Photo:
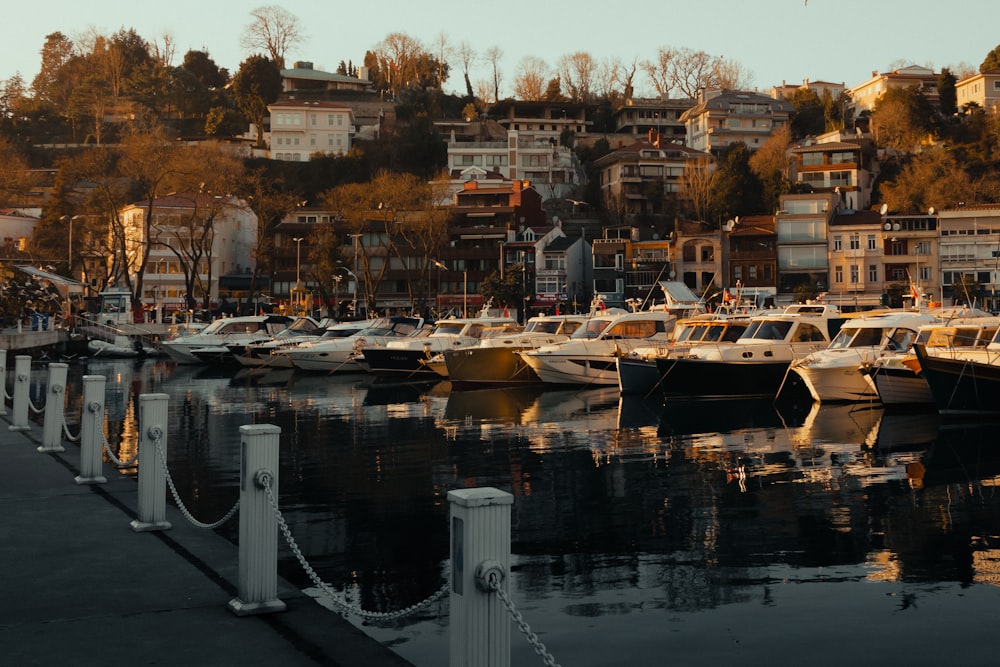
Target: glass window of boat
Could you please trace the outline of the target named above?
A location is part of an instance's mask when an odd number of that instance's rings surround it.
[[[261,330],[261,322],[249,322],[231,321],[222,326],[218,331],[218,333],[223,334],[246,333],[252,333]]]
[[[906,351],[910,349],[916,336],[916,331],[907,328],[899,327],[889,335],[887,347],[893,351]]]
[[[663,321],[659,320],[627,320],[613,325],[609,327],[604,337],[610,339],[617,339],[628,338],[632,339],[653,337],[658,333],[664,332]]]
[[[738,323],[731,323],[726,327],[723,335],[720,341],[727,342],[733,342],[739,339],[745,331],[748,325],[745,321]]]
[[[741,339],[763,340],[783,340],[790,330],[793,322],[782,320],[770,320],[766,319],[751,322],[747,329],[741,337]]]
[[[607,327],[611,320],[604,318],[595,318],[590,320],[583,326],[575,331],[571,337],[575,339],[593,339],[598,337],[601,333]]]
[[[806,322],[800,322],[791,337],[791,342],[824,342],[826,338],[818,327]]]
[[[465,322],[451,321],[444,321],[436,324],[434,331],[434,335],[458,335],[465,326]]]

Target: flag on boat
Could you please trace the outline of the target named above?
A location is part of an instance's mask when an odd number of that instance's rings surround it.
[[[915,302],[919,300],[919,294],[915,286],[911,284],[911,295],[913,299]]]
[[[503,317],[508,318],[510,317],[509,306],[505,306],[503,312]]]
[[[558,316],[560,315],[560,307],[558,303],[555,308],[555,315]]]

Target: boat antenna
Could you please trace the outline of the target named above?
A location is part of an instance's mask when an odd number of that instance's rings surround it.
[[[655,279],[646,296],[641,303],[641,308],[645,310],[647,301],[650,302],[650,306],[655,305],[652,299],[654,291],[657,289],[662,289],[659,284],[661,278],[666,268],[667,264],[665,263],[660,269]]]

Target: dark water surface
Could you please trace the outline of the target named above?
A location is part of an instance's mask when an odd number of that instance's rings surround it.
[[[253,373],[178,366],[160,359],[142,362],[104,360],[71,365],[67,421],[76,433],[83,374],[107,375],[109,442],[124,460],[134,451],[139,394],[169,394],[168,461],[171,475],[186,506],[203,523],[225,516],[238,497],[241,424],[266,423],[281,427],[280,504],[296,541],[321,578],[353,603],[374,611],[392,611],[424,600],[444,585],[448,559],[448,490],[491,485],[513,493],[511,596],[527,623],[563,667],[618,665],[718,665],[721,659],[757,664],[996,664],[1000,640],[991,628],[1000,605],[1000,423],[949,422],[927,413],[897,414],[866,406],[814,406],[807,402],[671,403],[619,397],[617,389],[450,392],[450,384],[387,384],[368,376],[305,375],[288,371]],[[411,618],[391,624],[357,624],[420,667],[448,664],[448,598]],[[303,587],[312,585],[283,540],[278,572]],[[515,626],[512,630],[512,665],[543,665]],[[234,519],[218,530],[235,542],[238,527]]]

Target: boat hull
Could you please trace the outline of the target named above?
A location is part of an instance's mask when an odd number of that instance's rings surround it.
[[[877,393],[882,404],[887,407],[900,406],[933,405],[934,399],[926,379],[905,366],[869,366],[862,371]]]
[[[364,348],[362,355],[364,360],[360,364],[370,372],[375,374],[437,377],[437,373],[421,362],[430,358],[429,350],[381,347],[377,348]]]
[[[869,384],[861,373],[857,364],[851,365],[830,365],[824,366],[792,365],[793,371],[800,376],[807,387],[814,400],[818,402],[854,402],[878,400],[878,396],[873,387]]]
[[[655,360],[660,379],[660,389],[666,399],[677,398],[728,399],[741,398],[775,398],[781,391],[788,375],[790,361],[721,361],[702,359],[676,358],[663,358]]]
[[[624,395],[632,395],[647,396],[655,394],[659,391],[660,374],[656,366],[655,359],[645,359],[625,357],[617,357],[617,367],[620,392]]]
[[[973,414],[992,415],[1000,414],[1000,366],[961,359],[927,355],[918,344],[914,346],[921,369],[921,375],[926,379],[939,413],[946,415],[969,415]]]
[[[539,377],[511,347],[474,347],[462,349],[444,351],[444,359],[447,369],[447,375],[452,384],[453,389],[532,385],[541,383]]]

